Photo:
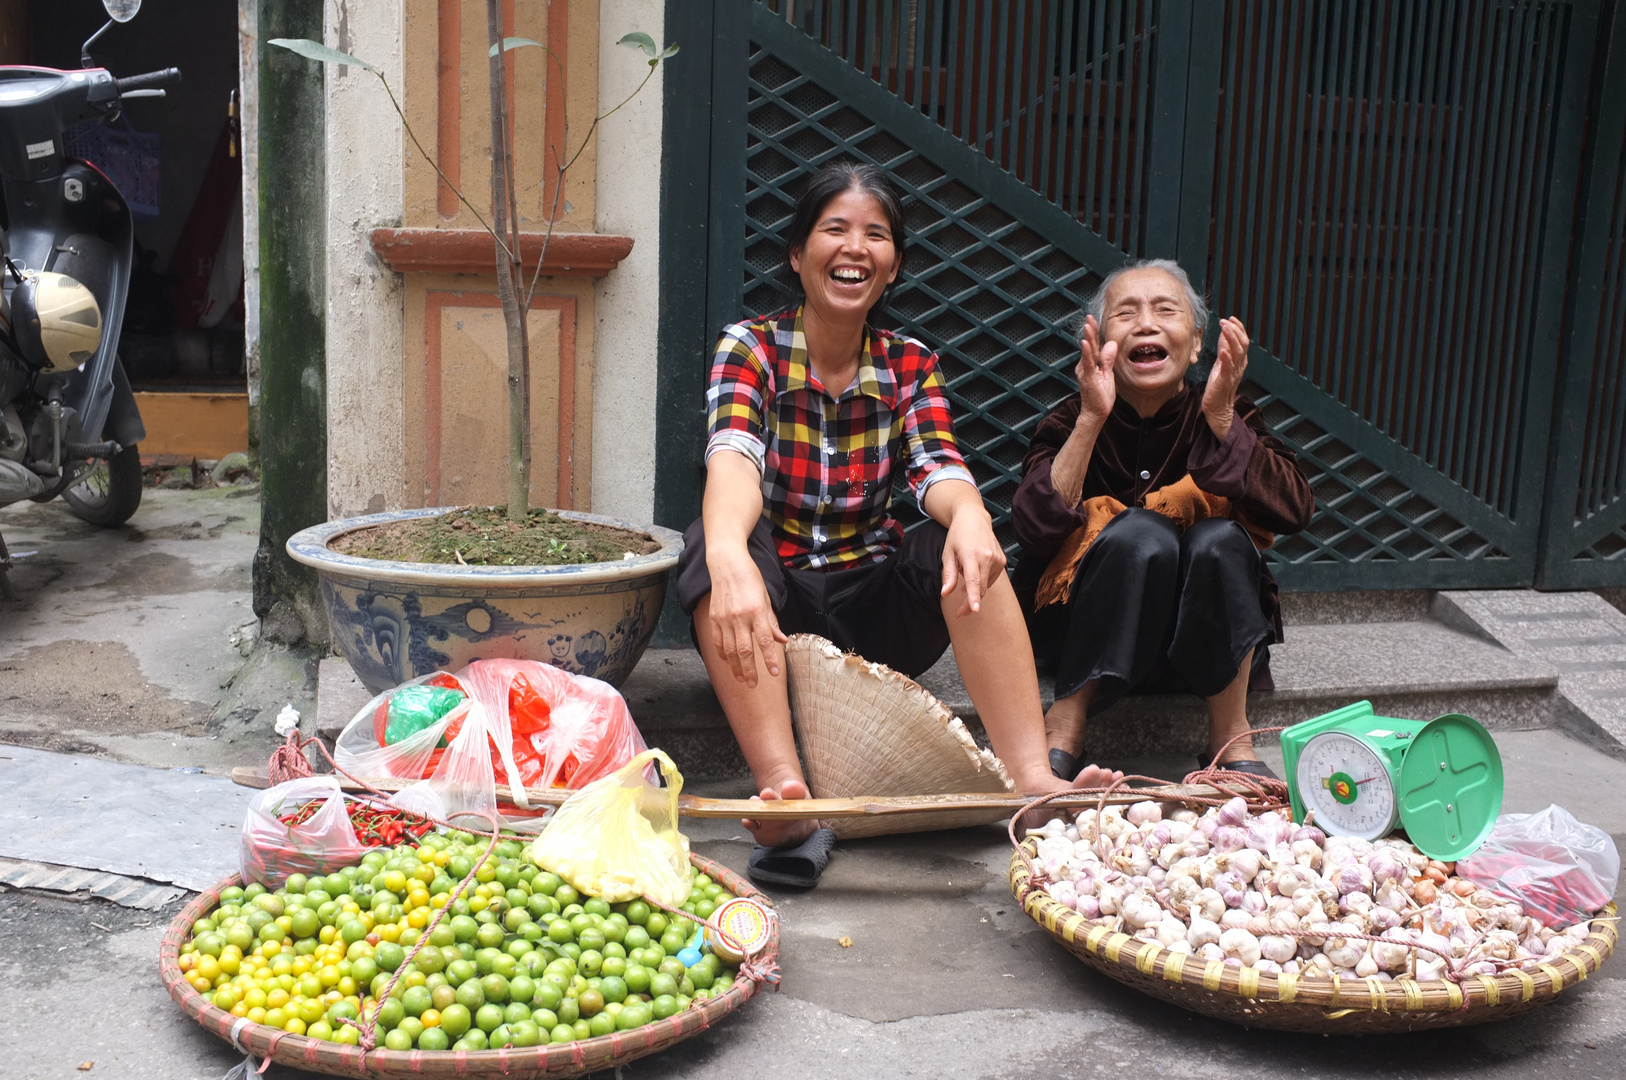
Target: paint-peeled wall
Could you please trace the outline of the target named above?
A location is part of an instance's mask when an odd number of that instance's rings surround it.
[[[653,520],[655,433],[656,339],[658,308],[659,228],[663,64],[633,100],[602,122],[598,135],[596,231],[634,237],[632,253],[596,286],[592,510],[642,524]],[[620,0],[602,5],[600,20],[599,110],[608,111],[634,91],[650,71],[642,54],[616,44],[628,32],[641,31],[663,44],[664,0]],[[682,53],[665,63],[683,63]]]
[[[401,276],[379,261],[369,239],[374,228],[401,224],[403,211],[402,128],[379,77],[359,67],[329,66],[326,105],[327,151],[327,213],[328,501],[331,518],[378,512],[408,505],[403,474],[403,426],[411,420],[403,414],[403,292]],[[324,43],[381,68],[398,95],[403,83],[403,16],[401,4],[376,0],[326,0]]]

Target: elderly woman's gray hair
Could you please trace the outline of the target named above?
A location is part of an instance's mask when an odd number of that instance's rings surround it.
[[[1184,269],[1176,261],[1165,259],[1143,259],[1129,262],[1110,272],[1087,301],[1086,314],[1095,318],[1098,326],[1103,324],[1107,296],[1112,285],[1125,274],[1146,270],[1157,270],[1167,273],[1177,281],[1184,291],[1189,309],[1192,313],[1196,333],[1200,336],[1206,332],[1210,314],[1206,301],[1193,285]],[[1080,317],[1075,328],[1075,337],[1082,339],[1084,318]]]

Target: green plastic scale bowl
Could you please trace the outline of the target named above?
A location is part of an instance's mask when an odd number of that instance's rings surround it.
[[[1329,835],[1345,835],[1371,840],[1402,827],[1413,844],[1429,857],[1450,863],[1476,850],[1492,829],[1503,803],[1504,777],[1500,754],[1489,732],[1472,717],[1453,712],[1428,722],[1376,716],[1369,701],[1361,701],[1286,729],[1280,736],[1295,821],[1314,811],[1314,823]]]

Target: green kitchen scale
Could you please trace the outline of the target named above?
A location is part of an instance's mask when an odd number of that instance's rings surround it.
[[[1313,811],[1313,823],[1327,834],[1374,840],[1400,827],[1419,851],[1445,863],[1468,856],[1485,840],[1501,811],[1504,777],[1500,753],[1487,730],[1471,717],[1453,712],[1427,722],[1376,716],[1369,701],[1361,701],[1283,730],[1281,741],[1294,819],[1302,822]]]

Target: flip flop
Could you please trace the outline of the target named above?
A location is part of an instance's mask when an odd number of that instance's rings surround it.
[[[1233,771],[1275,780],[1280,779],[1265,762],[1258,760],[1239,760],[1230,762],[1219,763],[1215,768]],[[1198,770],[1208,769],[1209,765],[1209,759],[1205,757],[1198,757]]]
[[[1077,775],[1082,767],[1078,758],[1059,748],[1051,748],[1048,754],[1049,765],[1053,775],[1065,781],[1072,781]]]
[[[801,842],[773,847],[757,844],[748,860],[748,876],[756,883],[802,888],[813,888],[826,866],[837,835],[830,828],[819,828]]]

